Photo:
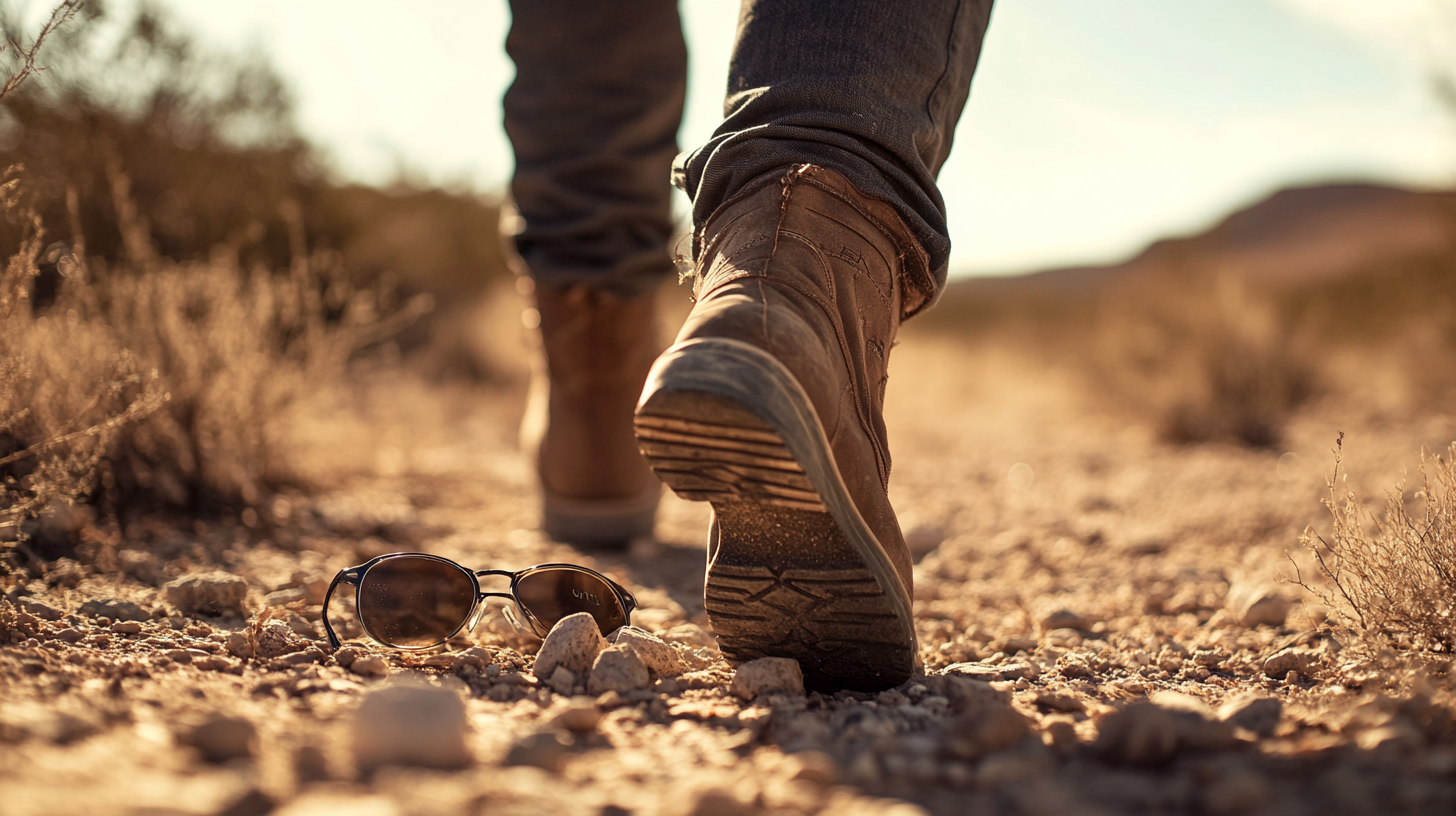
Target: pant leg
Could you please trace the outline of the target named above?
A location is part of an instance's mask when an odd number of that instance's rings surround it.
[[[707,144],[677,158],[673,181],[694,200],[694,226],[701,226],[730,195],[755,179],[787,165],[807,162],[839,170],[862,192],[892,203],[928,252],[932,274],[930,298],[944,285],[950,246],[942,199],[934,181],[950,150],[954,128],[965,105],[991,11],[991,0],[743,0],[738,37],[730,69],[724,121]]]
[[[515,238],[516,249],[538,283],[556,288],[579,284],[629,297],[654,287],[674,270],[668,246],[673,232],[669,181],[686,88],[686,52],[676,0],[605,2],[598,0],[512,0],[512,22],[505,46],[518,71],[504,98],[505,127],[517,160],[510,188],[524,226]]]

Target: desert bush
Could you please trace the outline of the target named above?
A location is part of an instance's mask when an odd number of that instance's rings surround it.
[[[4,178],[5,221],[12,244],[0,288],[0,523],[13,531],[21,519],[55,503],[106,496],[115,510],[169,506],[193,509],[248,507],[291,476],[286,449],[280,449],[288,409],[299,397],[340,381],[351,354],[401,328],[422,312],[426,298],[399,301],[384,283],[360,285],[349,278],[337,253],[308,247],[302,210],[293,198],[274,201],[275,220],[284,224],[290,258],[282,268],[244,257],[243,246],[259,240],[257,222],[234,224],[234,238],[211,245],[206,258],[172,258],[157,245],[154,223],[136,197],[137,184],[113,151],[103,166],[110,243],[90,241],[86,205],[69,175],[61,218],[68,230],[67,241],[49,244],[41,207],[54,198],[47,176],[20,175],[18,166]],[[40,36],[18,63],[21,72],[34,71]],[[55,32],[56,16],[41,35]],[[76,4],[66,4],[58,14],[73,12]]]
[[[21,309],[5,321],[8,341],[32,372],[17,403],[31,406],[31,438],[49,438],[61,433],[92,381],[119,382],[113,360],[125,360],[129,371],[153,371],[157,389],[166,389],[149,415],[106,440],[102,463],[110,494],[128,507],[241,508],[254,505],[291,477],[286,450],[279,449],[289,409],[299,397],[341,381],[350,354],[395,332],[426,308],[422,299],[399,303],[386,287],[362,288],[351,283],[336,255],[326,252],[302,253],[283,271],[247,264],[223,246],[207,261],[173,261],[155,252],[142,225],[134,221],[120,225],[128,247],[125,259],[110,263],[70,251],[55,262],[65,271],[53,303],[32,313]],[[133,213],[123,175],[112,184],[118,213]]]
[[[1346,624],[1371,641],[1397,647],[1450,653],[1456,646],[1456,442],[1441,456],[1423,452],[1420,469],[1422,485],[1413,498],[1423,506],[1414,516],[1406,504],[1404,479],[1387,495],[1383,522],[1367,511],[1354,492],[1344,488],[1344,474],[1341,469],[1341,444],[1337,441],[1334,469],[1325,502],[1334,524],[1328,539],[1307,528],[1300,541],[1313,556],[1320,575],[1309,582],[1300,574],[1296,582],[1329,606]]]
[[[11,167],[0,181],[0,212],[16,232],[17,247],[0,272],[0,539],[18,538],[20,521],[57,502],[72,502],[91,491],[98,461],[120,429],[156,410],[165,398],[149,381],[143,381],[125,350],[94,359],[98,370],[79,377],[70,371],[59,377],[45,368],[46,361],[33,353],[37,333],[28,331],[31,295],[40,270],[44,233],[38,214],[23,198],[17,167]],[[44,41],[75,16],[78,3],[68,0],[56,8],[27,48],[7,29],[8,44],[1,48],[15,66],[0,91],[0,102],[9,97],[38,69],[37,58]],[[90,337],[84,333],[62,338],[74,348],[85,347]]]
[[[1126,280],[1109,295],[1099,322],[1097,361],[1090,369],[1101,388],[1126,407],[1149,418],[1163,439],[1178,444],[1225,440],[1254,447],[1275,447],[1288,420],[1315,392],[1317,376],[1307,341],[1284,319],[1269,298],[1261,296],[1235,275],[1205,277],[1187,276],[1175,281]]]
[[[112,260],[128,252],[122,222],[139,223],[158,256],[179,261],[206,261],[220,245],[240,254],[243,264],[283,268],[298,254],[290,221],[280,215],[280,202],[293,202],[305,228],[306,249],[338,251],[356,281],[396,280],[406,288],[434,293],[443,304],[478,295],[506,275],[494,228],[498,213],[495,200],[470,192],[403,183],[380,189],[334,182],[326,158],[299,134],[287,85],[261,53],[209,49],[154,3],[118,4],[84,0],[77,24],[57,31],[47,42],[42,80],[25,84],[0,105],[0,167],[24,163],[34,204],[54,241],[70,246],[83,233],[89,258]],[[113,178],[123,171],[135,214],[118,212]],[[21,7],[12,0],[0,0],[0,30],[15,30]],[[17,235],[0,223],[0,247],[13,248]]]

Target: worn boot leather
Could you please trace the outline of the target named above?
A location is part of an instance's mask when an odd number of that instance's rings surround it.
[[[894,687],[909,678],[917,658],[911,609],[912,563],[886,492],[891,464],[882,412],[888,358],[901,318],[926,303],[932,291],[926,255],[889,204],[862,195],[834,170],[797,166],[726,203],[703,228],[695,289],[696,304],[675,343],[655,362],[634,419],[640,446],[656,473],[683,498],[710,501],[714,509],[704,603],[724,654],[737,661],[778,655],[798,659],[810,688],[872,690]]]
[[[563,289],[539,287],[535,290],[542,346],[522,427],[522,450],[534,459],[542,490],[542,529],[554,539],[588,549],[622,546],[635,537],[651,535],[661,487],[637,449],[631,425],[634,406],[652,362],[663,347],[658,338],[655,299],[651,293],[629,299],[579,286]]]

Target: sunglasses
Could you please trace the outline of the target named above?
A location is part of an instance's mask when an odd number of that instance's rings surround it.
[[[542,564],[514,572],[499,570],[472,571],[443,557],[420,553],[396,553],[379,556],[362,565],[341,570],[332,581],[325,596],[322,615],[330,646],[336,650],[342,645],[328,618],[329,603],[341,582],[355,587],[357,616],[365,632],[376,641],[397,649],[423,649],[440,645],[465,628],[474,629],[484,611],[483,599],[494,597],[511,599],[530,630],[543,639],[560,619],[582,611],[591,614],[604,635],[628,624],[637,602],[628,591],[604,575],[583,567],[569,564]],[[509,577],[510,593],[482,592],[479,579],[492,576]]]

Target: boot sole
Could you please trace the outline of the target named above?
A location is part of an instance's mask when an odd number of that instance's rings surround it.
[[[775,357],[745,342],[717,338],[686,341],[666,351],[655,365],[633,422],[640,448],[657,475],[683,499],[710,502],[716,515],[705,588],[705,607],[723,653],[733,661],[746,661],[769,655],[797,659],[809,689],[882,691],[905,682],[912,672],[916,649],[910,601],[887,554],[859,513],[840,476],[829,443],[808,396],[790,372]]]

